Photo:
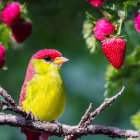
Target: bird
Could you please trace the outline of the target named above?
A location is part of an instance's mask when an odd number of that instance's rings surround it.
[[[63,63],[68,61],[70,60],[62,56],[62,55],[59,51],[52,49],[42,49],[44,50],[40,50],[34,54],[33,55],[30,60],[28,65],[24,83],[23,84],[20,95],[19,104],[20,107],[27,112],[32,112],[32,113],[35,117],[41,121],[47,121],[49,122],[58,119],[62,113],[64,109],[66,100],[66,92],[63,80],[61,76],[61,67]],[[25,134],[27,138],[27,140],[47,140],[49,136],[49,135],[44,134],[40,134],[39,132],[30,131],[32,130],[21,129],[21,132]]]

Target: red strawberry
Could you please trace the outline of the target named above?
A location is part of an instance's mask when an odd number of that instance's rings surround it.
[[[4,46],[0,45],[0,69],[4,66],[5,60],[5,51]]]
[[[115,68],[120,69],[123,64],[125,55],[126,47],[126,42],[121,38],[111,38],[106,40],[105,40],[102,45],[102,49],[105,55],[109,61]]]
[[[19,43],[23,42],[31,33],[32,31],[32,23],[28,21],[19,21],[18,23],[13,26],[12,26],[11,30],[12,28],[12,34],[16,42]]]
[[[98,7],[102,6],[105,0],[88,0],[94,7]]]
[[[18,22],[18,21],[20,17],[20,4],[18,2],[14,2],[12,3],[7,5],[5,9],[3,10],[1,14],[1,18],[2,22],[6,24],[7,26],[11,26]]]
[[[115,26],[108,21],[109,20],[103,19],[99,19],[101,20],[98,20],[94,28],[94,34],[96,38],[96,39],[101,40],[105,40],[105,38],[106,40],[105,35],[109,35],[113,33],[115,29]]]
[[[139,12],[135,18],[135,25],[137,32],[139,32],[140,34],[140,14]]]

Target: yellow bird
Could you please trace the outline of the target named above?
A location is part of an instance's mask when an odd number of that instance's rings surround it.
[[[30,61],[28,65],[27,71],[24,83],[21,91],[19,104],[22,108],[23,110],[28,111],[26,112],[31,111],[35,117],[42,121],[49,121],[56,120],[60,116],[64,109],[66,96],[64,83],[61,77],[60,71],[61,67],[61,66],[64,62],[68,61],[68,59],[64,57],[62,57],[61,53],[56,50],[49,49],[45,49],[39,51],[32,56]],[[22,132],[26,134],[27,138],[27,140],[41,140],[39,139],[47,140],[49,136],[45,134],[40,134],[40,133],[22,129]]]

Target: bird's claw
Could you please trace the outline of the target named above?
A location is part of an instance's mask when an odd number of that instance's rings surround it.
[[[29,120],[35,121],[36,120],[34,116],[30,110],[28,113],[27,111],[26,119]]]

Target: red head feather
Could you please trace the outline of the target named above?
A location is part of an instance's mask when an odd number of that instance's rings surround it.
[[[33,58],[39,59],[43,59],[47,56],[50,56],[52,59],[53,60],[57,57],[62,57],[62,54],[56,50],[50,49],[44,49],[39,51],[33,55]]]

